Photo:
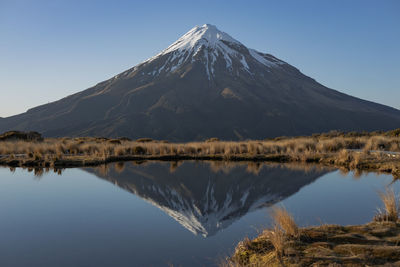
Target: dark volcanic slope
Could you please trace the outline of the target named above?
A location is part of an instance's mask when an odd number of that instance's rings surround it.
[[[0,120],[0,131],[11,130],[32,130],[41,132],[46,136],[126,136],[134,138],[148,137],[178,141],[197,140],[210,137],[218,137],[224,139],[257,139],[282,135],[301,135],[332,130],[386,130],[400,127],[400,110],[356,98],[325,87],[308,77],[292,66],[268,54],[264,54],[248,48],[211,24],[194,28],[169,47],[154,57],[112,78],[82,92],[69,96],[58,101],[31,109],[25,113]]]

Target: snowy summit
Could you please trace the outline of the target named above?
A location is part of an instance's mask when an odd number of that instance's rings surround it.
[[[209,24],[204,24],[202,27],[196,26],[159,54],[166,54],[170,52],[178,50],[180,52],[192,50],[196,50],[202,46],[210,48],[215,48],[223,50],[228,50],[225,45],[223,41],[228,42],[233,44],[242,45],[239,41],[236,40],[226,33],[218,30],[216,26]]]
[[[219,30],[216,26],[209,24],[205,24],[202,26],[197,26],[193,28],[164,50],[155,56],[145,61],[144,64],[149,63],[164,56],[168,56],[165,64],[158,69],[152,72],[153,75],[158,75],[163,71],[172,72],[176,70],[185,63],[192,63],[196,61],[201,61],[205,66],[207,74],[208,80],[215,76],[216,64],[220,56],[223,60],[226,68],[232,73],[238,74],[238,71],[233,72],[234,61],[239,62],[238,66],[249,74],[255,74],[252,70],[251,64],[248,63],[249,57],[257,63],[269,68],[278,66],[285,63],[269,55],[263,54],[253,49],[248,48],[225,32]]]

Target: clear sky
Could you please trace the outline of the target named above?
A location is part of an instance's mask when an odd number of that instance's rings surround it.
[[[207,23],[213,24],[247,46],[273,55],[288,62],[326,86],[358,97],[400,108],[400,0],[340,0],[268,1],[234,0],[172,1],[62,0],[0,0],[0,118],[23,112],[29,108],[56,100],[94,85],[137,64],[161,51],[193,27]]]

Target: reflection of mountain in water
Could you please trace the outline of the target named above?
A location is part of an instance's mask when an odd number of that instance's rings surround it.
[[[85,168],[90,172],[117,185],[122,188],[133,193],[155,205],[172,217],[191,232],[205,236],[210,236],[225,228],[250,211],[266,205],[271,205],[297,192],[302,187],[312,182],[325,173],[323,170],[311,169],[307,171],[296,169],[290,169],[277,166],[264,166],[255,174],[250,172],[248,167],[236,164],[227,171],[213,169],[206,163],[185,162],[171,173],[169,163],[150,163],[142,165],[135,165],[128,162],[122,169],[120,164],[106,170],[99,168]]]

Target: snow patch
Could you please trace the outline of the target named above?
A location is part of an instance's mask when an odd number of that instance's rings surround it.
[[[251,56],[259,62],[264,65],[268,67],[275,67],[279,64],[281,64],[284,62],[273,62],[268,60],[262,56],[259,52],[254,49],[248,49]]]

